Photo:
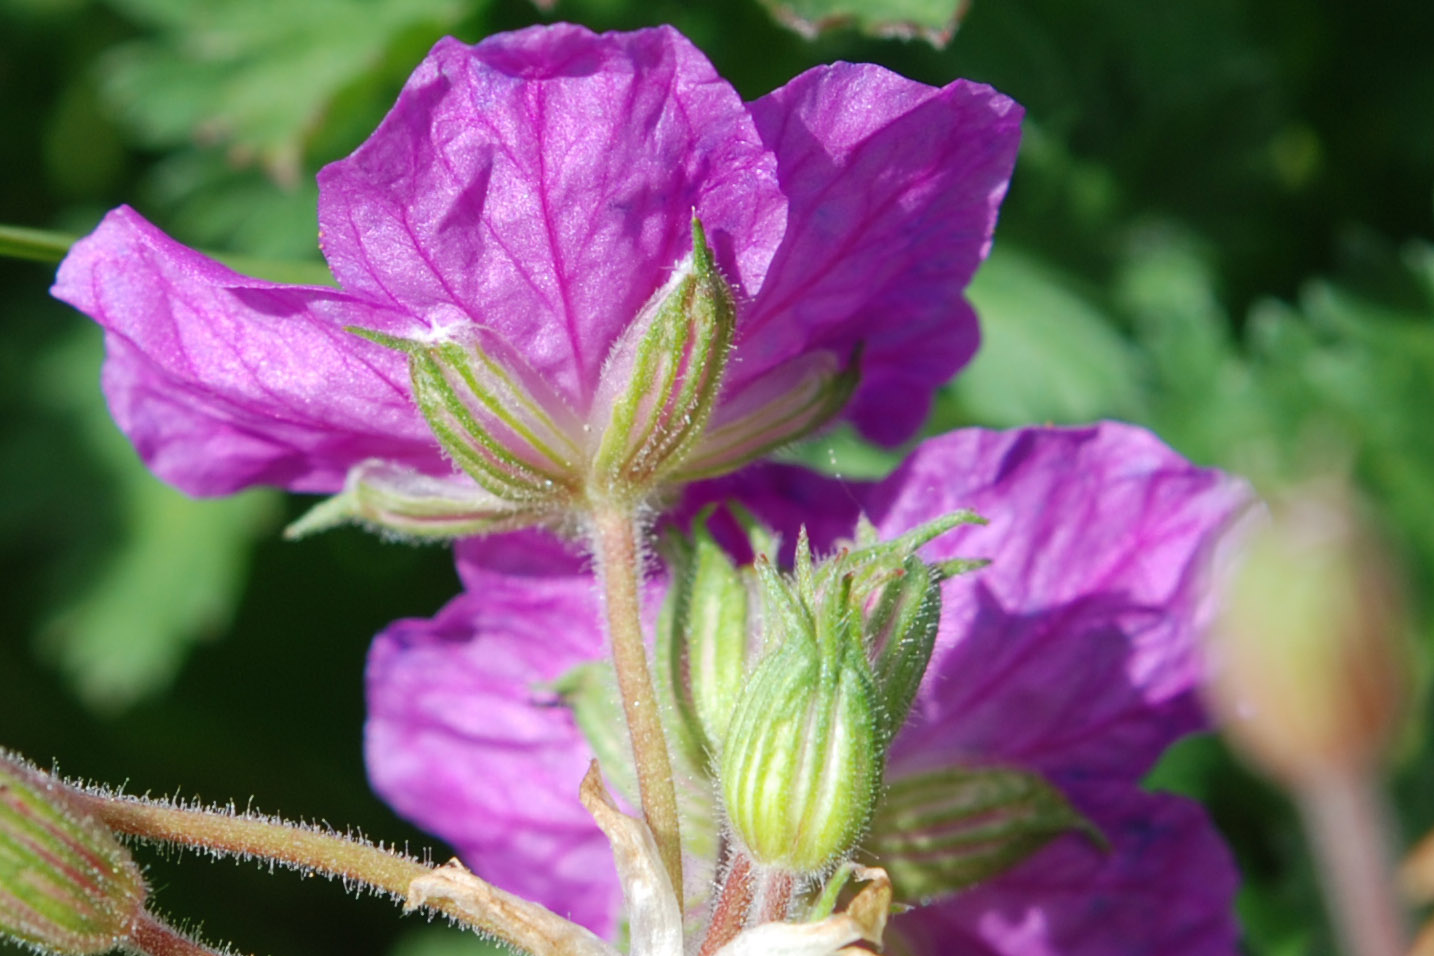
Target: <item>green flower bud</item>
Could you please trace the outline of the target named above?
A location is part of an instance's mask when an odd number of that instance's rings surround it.
[[[958,513],[924,525],[893,541],[878,542],[875,529],[863,521],[854,544],[826,562],[815,562],[804,531],[798,539],[793,575],[784,579],[762,558],[756,564],[762,587],[765,642],[774,649],[758,663],[741,692],[721,746],[720,783],[729,821],[751,857],[760,863],[802,873],[820,872],[848,852],[866,827],[878,798],[886,750],[906,716],[929,661],[939,622],[941,580],[983,562],[924,563],[914,551],[956,525],[981,521],[975,514]]]
[[[751,568],[739,568],[708,530],[711,508],[694,519],[690,542],[674,531],[662,549],[673,574],[658,625],[659,672],[676,705],[681,722],[679,732],[699,766],[720,748],[753,659],[757,657],[761,612]],[[775,541],[747,515],[735,515],[746,528],[753,553],[760,554],[772,550]]]
[[[666,285],[655,294],[607,356],[594,406],[594,430],[602,437],[592,464],[592,481],[601,496],[642,498],[678,469],[704,431],[717,398],[735,330],[735,308],[731,291],[719,271],[699,220],[692,220],[692,256],[682,262]]]
[[[834,659],[822,654],[809,635],[789,635],[783,645],[757,665],[731,721],[721,761],[722,793],[731,826],[754,861],[802,873],[819,872],[848,851],[865,828],[879,790],[882,763],[875,694],[868,667],[860,655],[844,654]]]
[[[126,850],[108,830],[88,815],[68,789],[16,756],[0,750],[0,932],[46,951],[73,956],[107,953],[128,936],[143,911],[147,888],[138,868]]]

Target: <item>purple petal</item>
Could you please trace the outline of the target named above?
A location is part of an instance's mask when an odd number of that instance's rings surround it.
[[[509,533],[460,539],[454,543],[457,568],[466,590],[481,591],[494,573],[530,577],[571,577],[583,574],[590,566],[583,548],[575,542],[566,540],[546,531],[530,529]]]
[[[92,316],[106,331],[107,359],[102,379],[113,417],[153,471],[189,494],[226,494],[255,483],[274,484],[301,491],[338,491],[349,466],[373,456],[443,474],[449,471],[410,399],[404,358],[342,330],[348,323],[383,329],[405,329],[402,319],[331,289],[279,285],[245,277],[171,240],[127,206],[109,213],[94,233],[76,243],[60,268],[52,294]]]
[[[673,523],[686,531],[697,512],[709,505],[733,501],[779,535],[782,546],[781,561],[789,563],[799,530],[804,526],[816,551],[829,551],[838,541],[850,538],[861,508],[859,493],[870,485],[849,483],[798,466],[759,463],[727,476],[689,485],[671,516]],[[746,537],[730,514],[722,510],[713,517],[709,526],[719,542],[740,561],[752,560]]]
[[[1109,424],[1084,429],[1035,429],[1001,433],[962,431],[926,443],[889,479],[863,500],[886,537],[958,508],[970,508],[990,520],[988,526],[958,528],[927,547],[929,557],[989,557],[991,566],[945,584],[940,637],[912,717],[893,749],[892,772],[962,760],[1007,763],[1043,771],[1063,786],[1081,779],[1137,781],[1168,744],[1202,724],[1194,690],[1199,678],[1195,641],[1210,614],[1203,577],[1214,541],[1250,500],[1246,486],[1217,472],[1191,466],[1148,433],[1134,427]]]
[[[893,921],[892,931],[915,954],[961,953],[965,956],[1103,956],[1114,953],[1142,956],[1232,956],[1238,951],[1233,905],[1238,879],[1230,854],[1199,805],[1176,796],[1150,794],[1118,786],[1091,789],[1075,795],[1081,807],[1100,827],[1112,845],[1105,853],[1080,836],[1064,837],[1001,878],[931,906],[922,907]]]
[[[374,789],[402,815],[449,842],[477,874],[610,937],[621,900],[609,845],[578,800],[578,787],[593,755],[568,711],[543,686],[579,663],[603,656],[598,600],[591,581],[580,577],[527,578],[469,571],[469,592],[449,603],[435,619],[397,621],[376,638],[369,655],[367,673],[368,718],[365,735],[367,764]]]
[[[408,82],[396,106],[369,140],[352,155],[320,172],[322,245],[342,286],[408,311],[435,327],[474,322],[502,337],[583,413],[612,342],[690,247],[690,216],[696,209],[727,277],[741,288],[759,288],[785,223],[785,202],[777,188],[775,164],[736,93],[685,38],[669,28],[597,36],[580,27],[560,25],[494,36],[472,48],[450,39],[441,41]]]
[[[844,360],[862,343],[862,382],[847,411],[864,434],[879,442],[894,443],[908,437],[926,417],[931,393],[969,360],[979,341],[975,315],[963,299],[963,290],[990,247],[992,232],[1015,158],[1022,112],[1014,102],[983,85],[960,81],[937,90],[872,65],[839,64],[812,69],[750,106],[764,142],[777,154],[782,189],[789,199],[787,234],[739,331],[738,356],[728,383],[733,393],[777,365],[814,348],[833,350]]]

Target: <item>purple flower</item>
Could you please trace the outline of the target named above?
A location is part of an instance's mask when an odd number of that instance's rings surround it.
[[[1139,428],[1108,424],[1089,428],[955,433],[924,443],[890,479],[875,485],[845,484],[796,469],[767,466],[691,489],[695,498],[733,494],[791,538],[799,521],[808,523],[819,548],[850,532],[860,511],[888,538],[958,508],[973,508],[990,522],[949,532],[922,551],[929,561],[957,556],[991,558],[988,568],[946,581],[939,641],[909,721],[891,750],[887,781],[944,767],[1001,767],[1039,772],[1106,835],[1109,852],[1078,835],[1064,836],[994,881],[932,903],[896,921],[894,928],[921,952],[1222,954],[1236,951],[1232,905],[1236,876],[1228,853],[1198,806],[1180,797],[1141,791],[1141,779],[1168,744],[1203,725],[1197,702],[1196,637],[1209,617],[1203,573],[1212,547],[1249,499],[1244,486],[1216,472],[1195,468]],[[367,753],[373,785],[404,815],[453,843],[479,873],[610,935],[620,899],[603,840],[575,797],[591,751],[547,684],[574,665],[602,655],[596,596],[574,561],[548,560],[544,577],[517,565],[521,549],[485,553],[486,567],[460,559],[468,590],[432,620],[401,621],[377,637],[369,659]]]
[[[706,439],[692,454],[720,473],[817,424],[833,410],[812,396],[845,395],[854,362],[859,380],[843,412],[870,438],[889,443],[907,438],[925,416],[931,393],[972,356],[979,333],[962,291],[985,252],[1015,156],[1021,110],[987,87],[960,81],[938,90],[870,65],[837,64],[814,69],[748,105],[673,28],[600,35],[562,24],[495,36],[475,46],[442,40],[412,76],[394,108],[366,144],[320,173],[320,243],[340,288],[286,286],[244,277],[168,238],[129,208],[116,209],[65,258],[53,291],[104,326],[109,350],[103,380],[114,417],[155,473],[193,495],[224,494],[258,482],[311,492],[338,492],[355,470],[420,494],[442,494],[454,472],[415,402],[405,355],[346,328],[419,343],[458,343],[502,366],[503,385],[525,390],[558,442],[586,449],[603,370],[628,327],[689,254],[695,211],[737,301],[736,344]]]

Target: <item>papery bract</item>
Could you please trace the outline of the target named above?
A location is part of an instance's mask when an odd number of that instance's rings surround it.
[[[725,472],[827,420],[840,407],[870,437],[891,443],[907,437],[923,418],[932,392],[968,359],[978,342],[975,319],[961,292],[986,250],[1014,158],[1021,110],[987,87],[960,81],[938,90],[866,64],[814,68],[768,96],[747,105],[688,41],[671,28],[599,35],[559,24],[495,36],[473,46],[442,40],[411,77],[391,112],[366,144],[319,174],[321,244],[340,289],[286,286],[246,278],[172,241],[129,208],[115,210],[63,262],[53,293],[95,318],[107,331],[106,389],[115,418],[156,473],[193,495],[223,494],[256,482],[315,492],[339,492],[351,474],[384,484],[369,496],[368,517],[408,531],[454,519],[453,535],[523,523],[422,477],[454,473],[414,402],[406,356],[379,341],[453,345],[501,368],[496,377],[585,456],[597,457],[604,407],[617,389],[601,387],[604,369],[627,330],[692,249],[692,218],[699,217],[736,304],[735,345],[704,438],[682,446],[691,466],[675,480]],[[400,515],[406,494],[438,498]]]
[[[1211,954],[1235,951],[1234,870],[1228,853],[1197,806],[1179,797],[1141,792],[1139,781],[1168,744],[1203,725],[1197,702],[1196,638],[1209,614],[1203,576],[1212,547],[1249,500],[1245,486],[1215,472],[1194,468],[1139,428],[1109,424],[1093,428],[954,433],[925,443],[890,480],[874,485],[843,483],[791,468],[769,466],[691,489],[694,499],[733,495],[792,540],[797,522],[807,523],[819,548],[850,534],[863,510],[885,539],[963,507],[980,513],[990,524],[954,530],[923,549],[924,558],[989,557],[990,567],[944,582],[942,620],[930,668],[889,758],[888,779],[946,766],[1001,766],[1039,772],[1103,833],[1108,851],[1079,833],[1060,838],[1003,876],[953,897],[933,900],[892,925],[922,952],[944,952],[958,939],[972,951],[1006,954],[1140,952]],[[594,828],[575,826],[582,741],[569,716],[551,708],[539,685],[550,673],[602,654],[598,631],[562,609],[591,610],[594,598],[575,558],[543,565],[570,574],[525,575],[501,538],[483,559],[503,558],[499,570],[460,561],[473,596],[460,597],[433,622],[406,621],[379,635],[369,662],[368,760],[375,787],[414,821],[452,841],[495,881],[522,880],[521,888],[560,912],[572,910],[599,932],[611,932],[617,914],[600,903],[616,899],[609,870],[568,866],[574,846],[600,857],[604,844]],[[472,695],[481,687],[500,688],[504,708],[472,725],[443,718],[448,702]],[[567,756],[534,769],[522,745],[539,719],[544,742]],[[480,662],[509,659],[519,648],[535,662],[496,676]],[[540,604],[568,624],[547,630],[517,613]],[[491,822],[495,808],[524,807],[523,827]],[[436,774],[465,798],[460,813],[431,782]]]

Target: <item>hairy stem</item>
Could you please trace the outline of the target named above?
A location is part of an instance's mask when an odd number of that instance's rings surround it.
[[[220,951],[205,945],[180,932],[146,911],[142,911],[131,928],[124,945],[129,949],[152,956],[220,956]]]
[[[116,833],[208,850],[217,853],[272,861],[304,871],[341,879],[348,885],[361,885],[403,901],[409,900],[413,881],[442,872],[409,857],[344,836],[279,821],[210,810],[166,806],[131,797],[107,797],[76,789],[71,791],[87,812]],[[524,951],[537,954],[562,952],[553,942],[577,928],[541,907],[472,878],[480,903],[466,906],[459,900],[429,896],[420,903],[484,934],[494,936]],[[157,956],[212,956],[211,950],[191,942],[187,952],[178,940],[163,940],[162,923],[156,927],[144,927],[165,948],[144,950]]]
[[[732,849],[729,864],[704,938],[697,956],[711,956],[733,939],[745,928],[755,893],[755,888],[751,862],[743,852]]]
[[[1318,868],[1335,923],[1349,956],[1401,956],[1408,951],[1408,930],[1395,886],[1390,850],[1390,833],[1381,796],[1371,775],[1339,768],[1305,782],[1294,791],[1316,854]]]
[[[679,818],[670,758],[641,628],[639,585],[641,566],[638,523],[629,511],[617,508],[596,508],[592,515],[592,538],[604,601],[615,672],[631,740],[644,819],[652,832],[681,906],[683,892]]]

